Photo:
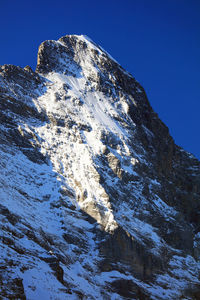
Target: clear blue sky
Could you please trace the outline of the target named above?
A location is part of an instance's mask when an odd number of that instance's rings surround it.
[[[106,0],[97,1],[83,0],[5,0],[0,0],[1,15],[0,20],[0,64],[15,64],[23,67],[28,64],[34,69],[36,65],[37,49],[41,42],[48,39],[56,39],[67,34],[86,34],[107,51],[142,84],[146,91],[151,105],[168,127],[177,144],[183,147],[200,159],[200,0]]]

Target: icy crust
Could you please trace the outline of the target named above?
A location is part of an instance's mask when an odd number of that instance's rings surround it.
[[[94,161],[95,155],[102,155],[105,150],[105,146],[101,141],[101,136],[104,131],[108,131],[118,133],[120,130],[120,135],[123,136],[123,132],[120,128],[106,112],[113,112],[114,108],[106,106],[104,96],[100,93],[93,93],[89,92],[83,96],[86,83],[85,78],[77,79],[73,77],[62,76],[58,74],[49,74],[48,79],[53,83],[45,95],[41,97],[35,105],[38,105],[38,109],[44,110],[54,118],[60,120],[68,121],[72,123],[69,128],[66,123],[59,127],[59,134],[57,126],[51,126],[47,123],[42,127],[36,129],[36,133],[41,137],[43,141],[41,150],[43,154],[49,156],[56,172],[60,173],[66,178],[66,182],[75,190],[78,204],[81,208],[87,211],[91,209],[95,212],[90,215],[98,215],[98,221],[109,231],[114,230],[117,225],[114,219],[110,205],[109,198],[104,189],[101,185],[99,175],[95,167]],[[66,97],[66,91],[63,89],[63,84],[67,84],[70,87]],[[60,101],[55,101],[55,91],[59,92]],[[84,129],[80,130],[82,125]],[[102,212],[98,212],[101,208]],[[85,131],[84,126],[87,126]]]

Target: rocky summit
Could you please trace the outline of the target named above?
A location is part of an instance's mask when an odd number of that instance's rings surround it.
[[[190,299],[200,299],[200,162],[192,155],[176,145],[167,128],[152,109],[142,86],[105,51],[86,36],[67,35],[57,41],[49,40],[42,43],[39,48],[36,72],[28,66],[24,68],[11,65],[0,66],[0,224],[0,299],[28,299],[32,300],[45,299],[114,299],[151,299],[155,300]]]

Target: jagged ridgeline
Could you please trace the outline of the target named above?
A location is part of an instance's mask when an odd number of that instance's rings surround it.
[[[37,68],[35,72],[29,67],[22,68],[11,65],[0,66],[0,217],[1,221],[0,242],[0,299],[6,299],[164,299],[200,299],[200,285],[199,278],[200,262],[200,163],[196,158],[175,144],[167,128],[152,109],[140,84],[127,72],[105,51],[85,36],[68,35],[56,41],[46,41],[39,47]]]

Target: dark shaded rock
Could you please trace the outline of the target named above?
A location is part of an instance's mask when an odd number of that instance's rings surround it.
[[[21,217],[17,215],[12,213],[4,206],[0,204],[0,214],[6,217],[9,222],[13,225],[17,225],[15,224],[21,220]]]
[[[149,299],[149,297],[144,293],[140,287],[139,287],[134,283],[130,280],[118,279],[120,280],[114,280],[110,285],[114,292],[118,293],[118,294],[126,299],[135,299],[142,300]]]
[[[101,261],[100,266],[101,271],[107,271],[112,270],[116,263],[121,263],[129,267],[134,275],[142,280],[151,280],[156,272],[164,270],[166,262],[157,257],[150,253],[148,247],[146,248],[137,242],[129,233],[124,231],[122,228],[118,228],[113,235],[107,235],[105,241],[101,242],[100,247],[100,253],[103,258],[106,258]]]
[[[25,292],[24,291],[23,280],[20,278],[14,278],[14,279],[9,281],[5,284],[4,280],[1,279],[1,274],[0,276],[0,289],[1,295],[4,297],[1,299],[10,299],[14,300],[15,299],[26,300]]]

